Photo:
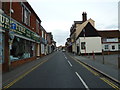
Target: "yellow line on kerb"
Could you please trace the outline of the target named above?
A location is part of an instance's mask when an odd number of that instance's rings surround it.
[[[82,63],[71,56],[69,55],[71,58],[83,66],[95,75],[98,76],[99,74],[95,72],[87,66]],[[99,78],[108,84],[112,87],[116,89],[116,90],[120,90],[120,88],[111,82],[107,79],[105,78]]]
[[[72,58],[74,59],[72,60],[74,60],[80,64],[92,73],[97,76],[99,76],[99,74],[94,71],[87,66],[82,63],[81,62],[70,56]]]
[[[117,90],[120,90],[120,88],[105,78],[99,78],[102,80]]]
[[[6,89],[10,87],[18,81],[24,77],[31,72],[44,63],[48,61],[49,60],[46,60],[39,63],[39,64],[35,66],[31,69],[20,76],[16,79],[11,82],[7,85],[2,88]]]

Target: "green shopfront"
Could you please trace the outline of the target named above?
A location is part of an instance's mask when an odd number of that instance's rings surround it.
[[[9,64],[10,66],[11,64],[11,63],[15,62],[19,62],[23,60],[24,60],[25,63],[25,59],[26,60],[36,56],[36,48],[37,46],[40,42],[40,36],[38,35],[34,32],[24,26],[15,20],[14,19],[10,19],[7,15],[3,14],[0,14],[0,26],[2,33],[0,33],[1,37],[2,37],[1,42],[2,42],[1,46],[2,48],[5,47],[2,51],[1,56],[2,54],[2,57],[1,62],[3,63],[8,62]],[[8,59],[10,60],[5,60],[4,58],[6,53],[4,52],[8,52],[8,56],[9,54]],[[7,43],[6,40],[8,40],[8,45],[3,43]],[[7,47],[8,47],[8,50],[4,49]],[[4,38],[5,35],[8,35],[8,38],[7,36]],[[4,34],[6,33],[8,32],[8,34]]]

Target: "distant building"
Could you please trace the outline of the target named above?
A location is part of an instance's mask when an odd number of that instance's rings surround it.
[[[34,60],[38,57],[43,56],[47,54],[47,33],[45,29],[41,26],[41,20],[35,12],[27,1],[26,2],[22,2],[23,1],[21,0],[21,2],[4,2],[0,2],[0,66],[2,63],[2,67],[3,71],[7,71],[10,69],[8,68],[13,68],[26,62]]]
[[[70,36],[71,44],[69,41],[68,44],[69,42],[68,47],[68,48],[70,52],[70,47],[72,48],[72,52],[80,55],[81,54],[97,53],[102,53],[102,49],[101,38],[99,34],[95,28],[94,27],[94,21],[91,19],[87,20],[87,13],[85,12],[83,12],[82,17],[83,20],[81,21],[74,21],[74,23],[71,28],[70,31]]]
[[[105,54],[110,54],[117,53],[117,55],[119,50],[120,52],[120,39],[119,41],[120,37],[120,31],[118,30],[105,30],[101,31],[99,30],[98,32],[102,38],[102,48]]]
[[[48,43],[47,48],[47,53],[49,54],[53,52],[56,48],[56,43],[53,39],[53,36],[51,32],[50,32],[48,33],[47,34],[47,39]]]

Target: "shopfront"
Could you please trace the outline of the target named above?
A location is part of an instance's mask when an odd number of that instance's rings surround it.
[[[19,36],[15,36],[12,44],[10,47],[10,60],[12,61],[19,60],[27,58],[34,57],[35,55],[35,42],[33,42],[33,41],[18,37]]]
[[[6,44],[8,46],[5,46],[6,47],[8,47],[10,48],[6,51],[10,54],[7,55],[9,60],[5,60],[10,63],[8,64],[11,65],[11,63],[16,62],[17,62],[17,61],[21,63],[20,61],[25,60],[27,61],[30,57],[31,58],[36,57],[36,51],[37,43],[40,43],[40,36],[38,35],[34,32],[24,26],[15,20],[13,19],[10,20],[8,16],[4,14],[0,14],[0,28],[5,31],[5,33],[8,32],[8,34],[5,34],[6,35],[8,35],[8,38],[4,38],[4,34],[1,33],[0,31],[0,50],[3,52],[0,52],[0,62],[4,62],[4,58],[5,54],[4,56],[4,39],[9,41],[7,41],[8,43],[8,45]]]
[[[0,64],[4,63],[4,33],[0,28]]]

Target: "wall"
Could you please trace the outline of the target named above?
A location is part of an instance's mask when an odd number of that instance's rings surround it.
[[[118,43],[106,43],[108,44],[103,44],[102,47],[104,51],[118,51]],[[109,45],[109,49],[105,49],[105,45]],[[115,47],[115,49],[112,49],[113,44]]]
[[[86,42],[86,53],[93,53],[94,50],[94,53],[102,53],[102,46],[101,41],[101,37],[85,37],[85,40],[84,37],[80,37],[79,40],[80,38],[80,51],[81,53],[85,53],[85,50],[81,50],[81,42]]]

